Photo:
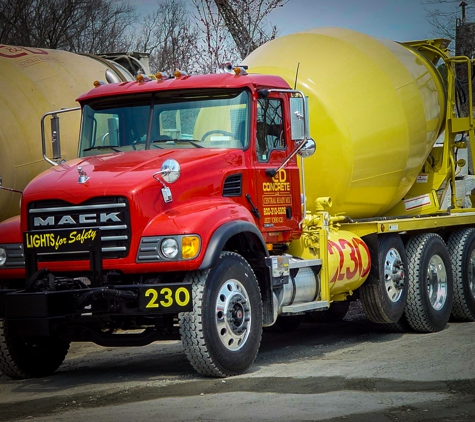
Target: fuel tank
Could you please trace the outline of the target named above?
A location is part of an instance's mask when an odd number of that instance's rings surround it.
[[[65,51],[0,45],[0,174],[3,186],[19,190],[23,190],[28,182],[35,176],[51,166],[42,158],[40,120],[43,115],[50,111],[78,106],[75,100],[79,95],[92,88],[94,80],[111,81],[131,80],[132,76],[122,66],[111,63],[99,57],[74,54]],[[80,113],[74,112],[61,115],[61,142],[63,158],[70,159],[77,156]],[[19,213],[20,194],[0,190],[0,221]],[[49,123],[47,118],[45,125],[47,132]]]
[[[331,196],[333,204],[331,213],[344,213],[355,219],[382,215],[400,201],[413,184],[434,143],[443,129],[445,112],[445,97],[444,84],[435,66],[421,53],[397,42],[375,38],[350,30],[339,28],[319,28],[278,38],[263,45],[248,56],[243,63],[249,66],[248,73],[267,73],[281,75],[291,87],[301,90],[308,96],[310,119],[310,134],[317,144],[316,154],[304,160],[307,206],[311,210],[317,197]]]

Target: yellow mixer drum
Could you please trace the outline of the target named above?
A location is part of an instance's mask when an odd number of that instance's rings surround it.
[[[437,70],[422,54],[396,42],[375,38],[350,30],[338,28],[320,28],[277,38],[261,46],[244,60],[250,73],[275,74],[284,78],[293,89],[297,78],[296,89],[302,90],[308,97],[310,116],[310,134],[317,144],[317,153],[305,160],[306,197],[310,207],[317,197],[330,196],[333,202],[332,213],[343,212],[354,218],[372,217],[383,214],[401,200],[414,182],[434,143],[443,128],[445,112],[445,97],[443,83]]]

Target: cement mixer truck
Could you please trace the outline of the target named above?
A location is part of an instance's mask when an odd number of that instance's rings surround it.
[[[28,184],[22,195],[21,214],[0,224],[0,371],[13,378],[40,377],[53,373],[63,362],[71,342],[91,341],[104,346],[139,346],[166,339],[181,339],[190,364],[204,376],[224,377],[245,372],[254,363],[264,328],[290,329],[302,316],[343,315],[350,302],[358,297],[368,318],[391,329],[425,333],[443,330],[450,317],[462,321],[475,321],[475,225],[473,157],[474,144],[470,58],[449,56],[446,39],[398,43],[339,28],[323,28],[281,37],[262,46],[245,59],[244,66],[223,65],[222,72],[206,75],[157,73],[153,79],[139,75],[136,81],[100,84],[77,99],[82,111],[78,158],[59,163],[49,157],[52,166]],[[469,76],[469,116],[459,115],[454,66],[466,66]],[[435,65],[444,63],[448,76],[445,82]]]
[[[20,194],[30,180],[50,166],[41,155],[41,139],[40,120],[44,113],[59,108],[73,108],[77,106],[76,97],[91,88],[93,80],[100,80],[106,82],[120,82],[134,79],[137,72],[150,73],[148,65],[148,55],[141,53],[113,53],[97,55],[87,54],[78,54],[57,50],[0,45],[0,186],[4,186],[0,191],[0,222],[19,213]],[[77,158],[77,145],[80,116],[78,111],[63,117],[62,128],[61,150],[50,154],[65,159]]]

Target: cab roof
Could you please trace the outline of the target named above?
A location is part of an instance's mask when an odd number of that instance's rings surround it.
[[[175,77],[159,80],[149,79],[145,79],[141,82],[133,81],[99,85],[81,96],[76,100],[81,103],[94,98],[152,92],[175,90],[204,89],[214,89],[218,88],[231,89],[237,89],[247,87],[251,89],[269,88],[282,89],[289,89],[290,87],[284,79],[278,76],[254,74],[238,75],[223,73],[216,74],[194,75]]]

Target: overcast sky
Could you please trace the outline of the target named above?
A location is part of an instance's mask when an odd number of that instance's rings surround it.
[[[429,38],[433,35],[433,29],[426,19],[426,12],[419,0],[290,0],[287,5],[273,12],[269,19],[280,29],[282,34],[297,32],[300,28],[305,29],[323,26],[333,26],[349,28],[375,36],[401,41]]]
[[[275,10],[269,15],[268,20],[279,28],[279,34],[283,35],[315,27],[332,26],[350,28],[373,36],[386,38],[398,41],[420,40],[434,37],[434,29],[427,21],[424,7],[419,0],[291,0],[283,7]],[[153,12],[156,8],[158,0],[130,0],[132,4],[137,5],[140,12]],[[444,7],[449,11],[462,0],[453,0],[452,5]]]

